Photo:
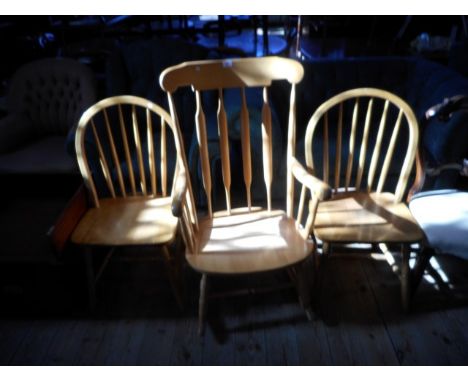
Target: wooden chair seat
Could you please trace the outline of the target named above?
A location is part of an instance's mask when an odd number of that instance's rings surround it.
[[[394,204],[395,196],[391,193],[346,192],[337,194],[332,199],[319,204],[315,222],[314,232],[317,237],[326,242],[396,243],[408,243],[421,241],[424,237],[422,231],[406,205],[402,202]]]
[[[153,245],[171,243],[176,235],[178,219],[171,214],[171,197],[156,198],[150,197],[129,197],[125,198],[100,199],[100,207],[89,209],[79,223],[72,236],[72,241],[77,244],[114,246],[127,245]]]
[[[242,274],[267,271],[284,268],[301,262],[313,251],[313,243],[303,239],[299,233],[294,219],[288,217],[284,211],[278,210],[269,211],[254,207],[250,213],[247,208],[232,209],[229,216],[226,211],[214,213],[213,218],[206,218],[199,221],[199,230],[197,236],[195,253],[186,253],[187,260],[192,267],[200,272],[210,274]]]

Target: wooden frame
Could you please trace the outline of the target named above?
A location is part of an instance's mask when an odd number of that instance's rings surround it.
[[[168,194],[167,126],[172,133],[176,154],[175,162],[174,185],[177,181],[178,166],[181,166],[181,148],[177,131],[169,114],[159,106],[144,98],[126,95],[107,98],[97,103],[84,112],[78,124],[75,140],[75,144],[78,164],[85,184],[93,204],[85,213],[71,235],[72,242],[84,247],[87,271],[89,299],[92,306],[95,302],[95,285],[116,247],[127,246],[159,246],[169,270],[170,280],[178,303],[182,308],[182,262],[177,257],[177,253],[169,250],[170,246],[177,243],[178,219],[172,215],[172,204],[173,190]],[[98,270],[94,272],[92,249],[96,246],[105,246],[111,249]],[[155,147],[155,121],[160,123],[159,148]],[[103,187],[98,188],[99,175],[104,178]],[[94,166],[90,166],[90,156],[94,152]],[[158,176],[158,158],[160,163]]]
[[[202,274],[200,286],[199,315],[199,332],[203,332],[207,295],[208,275],[233,275],[248,274],[289,268],[298,288],[301,303],[310,317],[309,287],[302,270],[305,261],[315,248],[308,238],[319,200],[323,200],[330,196],[330,188],[324,183],[313,178],[294,157],[296,133],[295,108],[295,88],[303,76],[303,69],[300,63],[290,59],[275,57],[254,58],[198,61],[188,62],[166,69],[160,76],[161,87],[167,92],[171,114],[176,126],[178,122],[173,96],[178,88],[191,86],[194,91],[196,105],[195,122],[201,163],[203,186],[207,200],[208,210],[206,216],[198,216],[190,179],[183,170],[179,167],[180,182],[175,185],[177,198],[173,212],[181,217],[181,231],[186,244],[186,259],[191,266]],[[287,151],[287,176],[286,211],[272,209],[271,188],[273,175],[272,158],[272,123],[268,89],[273,80],[287,80],[291,85]],[[223,93],[225,88],[239,88],[242,156],[242,170],[246,192],[246,207],[231,208],[231,175],[229,151],[229,127],[227,121]],[[249,87],[261,87],[263,100],[261,124],[264,180],[267,199],[266,208],[252,206],[251,194],[252,172],[249,111],[247,107],[245,90]],[[202,91],[213,90],[218,91],[218,104],[217,117],[223,184],[225,193],[226,209],[221,211],[213,211],[211,198],[212,186],[206,128],[206,120],[202,102]],[[311,208],[305,220],[305,226],[300,225],[306,204],[299,205],[298,220],[293,219],[294,178],[311,192]],[[287,243],[284,247],[274,244],[275,240]],[[184,157],[184,168],[188,168]]]
[[[361,242],[374,244],[385,243],[402,244],[401,278],[403,307],[409,309],[411,274],[409,266],[410,243],[424,243],[425,237],[403,200],[417,151],[419,130],[415,115],[407,103],[396,95],[380,89],[370,88],[359,88],[343,92],[329,99],[318,108],[308,123],[305,139],[305,152],[307,169],[314,175],[321,171],[315,167],[313,139],[321,124],[323,128],[322,176],[324,181],[333,184],[333,199],[319,205],[313,231],[315,236],[323,242],[324,254],[330,253],[330,246],[334,243],[345,243]],[[386,184],[400,131],[403,121],[407,127],[407,145],[394,193],[386,191]],[[348,106],[349,102],[355,102],[352,106],[352,116],[347,149],[347,153],[343,144],[345,127],[343,123],[344,107]],[[334,176],[330,181],[330,135],[336,135]],[[359,128],[359,107],[363,99],[368,100],[362,132],[358,132]],[[391,107],[396,109],[396,118],[393,130],[386,132]],[[381,115],[375,121],[374,114],[378,102],[383,102]],[[330,131],[330,116],[336,117],[336,131]],[[372,121],[378,122],[376,130],[372,128]],[[341,173],[343,163],[345,158],[344,177]],[[380,173],[377,182],[375,176]]]

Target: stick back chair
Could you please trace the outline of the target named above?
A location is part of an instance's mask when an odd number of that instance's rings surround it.
[[[325,254],[329,253],[331,244],[339,243],[402,244],[402,253],[401,277],[402,283],[402,299],[404,307],[408,309],[410,290],[410,275],[409,260],[411,243],[421,243],[425,237],[406,205],[402,202],[413,166],[418,144],[418,123],[412,110],[406,102],[392,93],[383,90],[371,88],[359,88],[342,92],[323,103],[312,116],[306,129],[305,146],[306,163],[308,170],[317,175],[321,171],[323,181],[333,186],[332,198],[319,204],[313,230],[314,236],[322,241]],[[315,163],[319,160],[314,139],[322,128],[321,170]],[[396,169],[398,174],[394,191],[388,174]],[[343,121],[347,111],[351,117],[350,126],[345,126]],[[365,108],[365,118],[359,118],[360,108]],[[300,200],[304,198],[303,191]]]
[[[199,333],[203,333],[207,294],[208,275],[232,275],[251,274],[289,268],[298,289],[301,303],[309,315],[309,290],[304,274],[303,262],[312,253],[314,246],[308,238],[318,200],[325,199],[330,188],[322,182],[312,178],[294,157],[295,137],[295,88],[303,76],[303,69],[300,63],[290,59],[275,57],[253,58],[188,62],[166,69],[160,76],[161,87],[167,92],[171,113],[177,124],[177,113],[174,106],[173,93],[179,88],[189,86],[194,90],[196,105],[195,123],[198,141],[203,184],[208,206],[206,215],[198,218],[189,177],[181,178],[176,187],[181,200],[176,212],[183,218],[183,235],[186,245],[186,258],[191,267],[201,273],[199,309]],[[291,84],[289,122],[288,126],[286,211],[273,209],[271,197],[272,169],[272,138],[271,113],[268,88],[273,80],[286,80]],[[231,173],[228,125],[223,97],[223,89],[239,88],[239,102],[241,106],[241,125],[242,167],[245,189],[246,206],[238,208],[231,207]],[[221,159],[222,178],[225,194],[226,209],[219,211],[212,211],[212,182],[206,131],[206,120],[202,102],[202,91],[218,91],[217,121]],[[262,129],[263,172],[267,199],[265,208],[252,206],[251,194],[252,172],[250,135],[251,129]],[[304,228],[300,226],[293,217],[294,187],[293,177],[310,189],[314,195]],[[249,113],[245,94],[248,87],[263,87],[262,126],[249,126]]]
[[[172,193],[168,186],[168,176],[170,159],[168,153],[172,136],[176,151],[175,166],[176,173],[180,158],[180,147],[178,137],[170,115],[159,106],[143,98],[132,96],[117,96],[101,100],[84,112],[78,124],[75,142],[78,164],[91,200],[92,205],[83,216],[71,236],[71,241],[84,247],[87,270],[90,305],[95,305],[95,285],[115,248],[123,246],[160,246],[168,267],[171,283],[179,305],[182,305],[180,285],[181,281],[181,262],[169,251],[169,247],[175,240],[178,227],[178,219],[171,213]],[[112,248],[98,271],[94,272],[92,252],[92,247],[103,246]]]

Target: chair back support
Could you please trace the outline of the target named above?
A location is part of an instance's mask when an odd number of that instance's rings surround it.
[[[333,186],[334,193],[342,190],[347,191],[351,189],[383,192],[390,168],[401,168],[395,190],[395,203],[402,200],[413,165],[417,150],[419,130],[417,120],[410,106],[403,100],[390,92],[373,88],[357,88],[340,93],[322,104],[315,112],[308,123],[305,140],[305,156],[308,169],[315,173],[319,169],[315,168],[314,155],[317,162],[317,147],[313,142],[320,125],[322,129],[322,177],[325,182]],[[351,114],[351,126],[344,126],[343,121],[346,114]],[[396,145],[398,152],[405,153],[401,165],[395,153]],[[398,139],[399,135],[403,137],[405,132],[401,128],[402,124],[407,126],[407,140]],[[360,118],[360,108],[365,108],[365,118]],[[403,143],[408,146],[402,148]]]
[[[246,202],[248,210],[252,208],[251,193],[252,174],[250,129],[260,128],[262,132],[262,147],[263,169],[267,200],[267,208],[271,211],[271,187],[273,176],[272,157],[272,121],[268,90],[273,80],[287,80],[291,85],[290,104],[288,130],[288,170],[290,169],[289,158],[294,155],[295,135],[295,86],[303,78],[303,69],[300,63],[290,59],[275,57],[214,60],[188,62],[168,68],[161,74],[160,81],[161,87],[167,92],[171,114],[177,124],[177,113],[174,105],[173,94],[178,88],[191,86],[195,94],[196,110],[195,121],[202,174],[203,185],[207,200],[209,217],[213,217],[212,198],[212,185],[206,127],[206,120],[202,102],[202,92],[214,90],[218,92],[218,100],[217,119],[223,183],[224,187],[227,213],[231,214],[231,172],[228,125],[222,89],[239,88],[240,117],[243,176],[246,192]],[[262,87],[263,101],[261,126],[249,126],[249,111],[246,100],[246,91],[248,87]],[[293,188],[293,178],[289,170],[287,178],[287,215],[292,216]],[[189,183],[190,200],[194,207],[191,187]],[[192,221],[196,221],[196,217],[192,216]],[[193,216],[197,213],[192,211]]]
[[[179,164],[180,147],[178,137],[170,116],[164,109],[148,100],[134,96],[118,96],[105,99],[97,103],[84,112],[78,124],[75,142],[78,164],[85,183],[91,195],[95,206],[99,208],[99,199],[109,195],[113,198],[122,198],[140,196],[152,197],[167,196],[168,190],[167,125],[172,133],[177,154],[176,163],[176,171]],[[97,188],[98,178],[104,179],[104,191]],[[160,128],[159,142],[155,142],[156,132]],[[90,166],[92,157],[96,159],[94,165]]]

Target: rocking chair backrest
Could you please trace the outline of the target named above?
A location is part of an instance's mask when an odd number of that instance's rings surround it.
[[[292,216],[293,188],[293,181],[290,169],[289,158],[294,154],[295,136],[295,85],[303,78],[303,69],[300,63],[290,59],[277,57],[231,59],[187,62],[167,69],[161,74],[160,81],[161,86],[168,94],[169,104],[172,116],[177,122],[177,115],[172,97],[173,93],[180,87],[191,86],[195,92],[196,108],[195,122],[200,155],[203,185],[207,200],[209,217],[213,216],[212,199],[212,185],[206,127],[206,120],[202,102],[202,92],[213,90],[218,91],[218,99],[217,120],[223,182],[225,193],[227,214],[231,214],[231,167],[229,153],[229,127],[227,121],[223,93],[223,89],[234,88],[239,88],[240,115],[243,174],[246,192],[246,203],[248,208],[252,208],[251,193],[252,174],[250,129],[261,128],[262,134],[263,169],[267,200],[267,208],[271,211],[271,187],[273,175],[272,156],[272,121],[268,90],[273,80],[287,80],[291,85],[290,105],[288,129],[288,138],[287,213]],[[250,87],[263,87],[263,95],[262,118],[261,126],[249,126],[249,111],[247,105],[245,88]]]

